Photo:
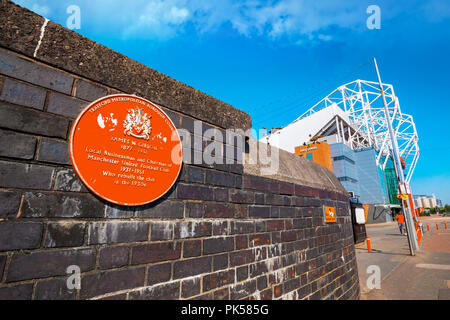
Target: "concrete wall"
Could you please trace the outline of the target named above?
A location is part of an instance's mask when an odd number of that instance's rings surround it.
[[[279,173],[269,177],[258,176],[258,166],[242,166],[243,150],[223,142],[222,151],[229,158],[227,150],[237,151],[234,164],[184,164],[179,179],[170,192],[156,203],[140,207],[113,206],[89,193],[75,175],[68,157],[67,138],[73,120],[90,101],[111,93],[134,93],[160,105],[178,127],[193,132],[194,120],[201,121],[203,129],[214,128],[221,132],[229,128],[249,129],[251,121],[247,114],[51,22],[40,37],[44,19],[5,0],[1,0],[0,55],[0,299],[298,299],[347,299],[359,297],[359,287],[348,201],[345,191],[331,172],[306,160],[282,153]],[[75,264],[81,268],[81,290],[68,290],[66,268]],[[337,206],[337,223],[324,225],[322,209],[323,204]],[[200,147],[185,146],[185,152],[197,153],[211,141],[204,140]]]

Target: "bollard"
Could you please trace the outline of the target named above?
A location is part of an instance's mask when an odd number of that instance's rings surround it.
[[[368,252],[371,253],[372,251],[371,246],[370,237],[367,236],[366,241],[367,239],[367,244]]]
[[[448,228],[446,220],[444,223],[445,227],[445,229],[449,229]]]
[[[436,225],[436,229],[439,230],[439,226],[437,222]]]
[[[430,231],[430,227],[428,223],[427,226],[427,230]]]

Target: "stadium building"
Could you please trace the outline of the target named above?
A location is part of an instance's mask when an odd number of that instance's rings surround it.
[[[392,85],[382,84],[388,105],[389,119],[394,130],[402,161],[402,168],[396,168],[391,153],[392,148],[387,125],[388,119],[385,114],[379,86],[376,82],[357,80],[337,89],[290,124],[283,128],[274,129],[260,140],[320,164],[334,172],[346,189],[365,206],[368,223],[392,221],[394,214],[401,209],[401,201],[397,198],[398,186],[396,171],[403,175],[409,184],[419,156],[418,137],[412,116],[402,113]]]

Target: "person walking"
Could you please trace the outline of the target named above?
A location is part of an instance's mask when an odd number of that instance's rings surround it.
[[[405,228],[405,220],[403,214],[399,213],[398,212],[396,216],[396,220],[397,220],[401,235],[405,235],[407,234]]]

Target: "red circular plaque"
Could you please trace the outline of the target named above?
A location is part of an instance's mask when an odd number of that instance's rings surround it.
[[[129,206],[136,206],[153,202],[165,194],[173,185],[177,179],[182,166],[182,146],[178,132],[171,120],[158,106],[142,98],[128,95],[112,95],[100,99],[92,103],[82,111],[74,123],[71,131],[69,145],[70,157],[74,168],[80,178],[87,187],[98,196],[112,203]]]

